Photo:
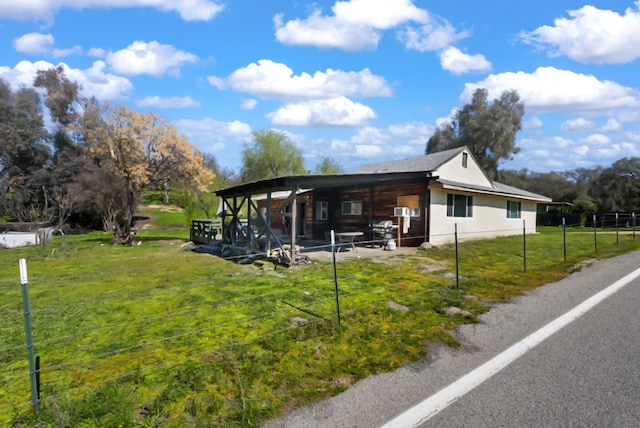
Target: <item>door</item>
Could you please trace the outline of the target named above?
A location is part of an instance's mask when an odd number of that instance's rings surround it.
[[[306,236],[306,221],[307,209],[306,211],[307,206],[306,202],[302,201],[298,203],[297,222],[296,226],[297,228],[297,232],[298,236]]]

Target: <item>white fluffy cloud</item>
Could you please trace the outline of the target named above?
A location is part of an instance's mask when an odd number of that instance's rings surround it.
[[[54,44],[54,38],[52,34],[33,33],[29,33],[14,39],[14,46],[16,51],[31,54],[41,54],[49,52],[52,48]]]
[[[586,156],[589,151],[590,150],[588,145],[583,144],[574,148],[572,151],[575,155],[582,157]]]
[[[539,118],[534,116],[534,117],[529,118],[528,120],[523,123],[523,128],[526,129],[537,129],[542,127],[543,123]]]
[[[52,34],[33,33],[29,33],[14,39],[14,46],[16,51],[34,55],[50,54],[52,57],[57,58],[66,57],[73,54],[78,54],[82,52],[82,48],[79,44],[71,48],[63,49],[54,49],[54,38]]]
[[[629,143],[615,143],[617,144],[612,144],[605,147],[600,147],[594,150],[600,157],[604,157],[612,159],[617,159],[624,156],[631,157],[638,156],[639,152],[635,144]]]
[[[408,27],[398,32],[398,38],[407,48],[422,52],[431,51],[438,51],[446,48],[458,41],[470,36],[470,32],[466,30],[458,32],[446,19],[430,14],[427,22],[420,26],[416,27]]]
[[[590,145],[608,145],[611,143],[611,139],[608,137],[602,134],[593,134],[581,139],[581,143],[587,144]]]
[[[622,124],[618,121],[615,119],[609,119],[606,123],[606,124],[599,128],[600,133],[601,132],[607,132],[618,131],[622,130]]]
[[[202,152],[215,154],[217,150],[232,149],[233,146],[243,142],[250,136],[252,131],[249,125],[240,121],[224,122],[209,118],[199,120],[183,119],[177,121],[176,125],[181,134],[185,134],[189,138],[190,142],[197,145]]]
[[[21,61],[14,68],[4,67],[0,67],[0,77],[11,83],[13,90],[22,85],[31,87],[38,70],[45,70],[62,65],[68,78],[76,82],[81,86],[81,96],[94,96],[101,101],[124,100],[133,88],[132,84],[127,78],[111,74],[105,72],[106,64],[102,61],[95,61],[91,67],[85,70],[70,68],[65,64],[61,63],[57,65],[44,61],[38,61],[33,63],[28,61]]]
[[[572,140],[566,138],[560,137],[553,137],[552,140],[554,146],[558,148],[564,148],[568,147],[572,144],[573,144]]]
[[[332,8],[333,15],[323,15],[320,10],[315,10],[305,19],[294,19],[285,23],[282,14],[276,15],[274,19],[277,40],[287,45],[310,45],[325,48],[336,48],[351,51],[363,50],[376,48],[381,37],[381,31],[386,30],[411,21],[425,23],[428,19],[428,12],[415,6],[412,0],[349,0],[345,1],[337,1]]]
[[[286,104],[274,112],[267,115],[274,125],[297,126],[359,126],[376,117],[375,113],[371,108],[360,103],[354,102],[344,96],[328,99]]]
[[[562,70],[551,67],[540,67],[532,73],[518,72],[509,72],[490,75],[482,81],[465,85],[465,89],[460,97],[461,102],[466,103],[471,100],[473,92],[478,88],[484,88],[488,90],[490,98],[498,98],[504,90],[516,90],[525,104],[527,111],[531,113],[555,112],[578,113],[610,113],[612,109],[620,108],[637,109],[640,105],[640,90],[623,86],[611,81],[600,81],[595,76],[582,74],[567,70]]]
[[[421,151],[424,151],[427,139],[434,133],[435,128],[422,122],[408,122],[399,124],[391,125],[387,128],[369,127],[360,128],[354,136],[349,140],[353,144],[363,144],[368,145],[372,144],[381,145],[396,143],[400,143],[406,148],[401,151],[410,150],[415,150],[415,146],[419,146]]]
[[[150,7],[166,12],[177,12],[186,21],[209,21],[225,8],[219,0],[191,0],[185,1],[163,0],[74,0],[19,0],[17,1],[3,1],[0,10],[0,17],[21,20],[37,19],[51,21],[58,10],[64,8],[78,9],[93,8],[117,8]]]
[[[577,61],[584,63],[625,63],[630,62],[640,57],[640,1],[634,2],[635,8],[627,8],[623,15],[611,10],[602,10],[590,5],[583,6],[581,9],[568,11],[569,18],[559,18],[554,21],[554,26],[542,26],[530,32],[521,32],[520,37],[526,43],[534,45],[542,49],[549,49],[549,56],[558,56],[565,55]]]
[[[564,121],[560,126],[561,130],[565,132],[576,132],[581,131],[595,127],[594,123],[583,118],[578,118],[576,119],[572,119]]]
[[[160,77],[166,74],[178,76],[180,67],[188,63],[193,63],[197,61],[197,56],[177,49],[174,46],[161,44],[156,41],[146,42],[140,41],[136,41],[124,49],[119,51],[107,53],[105,58],[114,71],[126,75],[133,75],[148,74],[156,77]]]
[[[178,97],[162,98],[158,96],[149,96],[135,102],[137,106],[147,108],[149,107],[165,109],[172,108],[182,109],[183,108],[195,108],[200,107],[200,102],[194,100],[188,96],[182,97]]]
[[[491,70],[491,64],[482,54],[469,55],[454,47],[450,47],[441,52],[440,57],[442,68],[456,75],[460,75],[470,72],[479,71],[486,72]]]
[[[328,141],[321,141],[304,149],[305,153],[314,151],[314,146],[321,146],[323,151],[316,155],[320,158],[327,155],[327,151],[331,153],[336,153],[340,159],[349,159],[359,165],[363,162],[372,162],[387,159],[391,156],[395,158],[418,156],[424,154],[427,139],[434,133],[434,126],[421,122],[407,122],[391,125],[385,128],[366,126],[358,129],[356,133],[349,139],[339,139]]]
[[[52,56],[55,58],[60,58],[65,57],[76,54],[81,54],[82,52],[82,46],[78,45],[74,46],[75,47],[64,49],[54,49],[52,52]]]
[[[362,97],[383,96],[391,96],[391,89],[383,77],[375,75],[368,69],[364,69],[358,72],[327,69],[325,72],[317,71],[312,75],[305,72],[294,76],[293,70],[284,64],[264,59],[233,72],[226,80],[213,76],[208,77],[209,83],[220,89],[229,86],[238,91],[250,93],[263,98],[290,99],[305,99],[334,98],[342,96],[358,96]]]
[[[255,109],[258,103],[257,100],[253,99],[242,99],[241,102],[240,108],[243,110],[251,110]]]

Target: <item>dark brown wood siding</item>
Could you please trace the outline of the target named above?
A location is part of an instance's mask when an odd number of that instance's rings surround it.
[[[426,204],[425,197],[427,190],[427,181],[422,182],[414,182],[401,184],[360,188],[347,188],[317,189],[313,191],[313,200],[316,204],[320,201],[327,201],[329,210],[328,220],[318,220],[316,213],[316,206],[313,207],[313,239],[326,239],[327,233],[332,229],[339,232],[361,231],[365,233],[362,240],[368,240],[372,238],[370,229],[373,224],[380,221],[392,220],[394,224],[398,224],[398,218],[393,216],[394,212],[394,207],[398,206],[398,197],[417,196],[419,201],[420,217],[411,217],[409,232],[401,235],[401,246],[417,246],[425,240],[425,212]],[[357,202],[361,203],[361,214],[355,215],[343,215],[342,206],[345,201]]]

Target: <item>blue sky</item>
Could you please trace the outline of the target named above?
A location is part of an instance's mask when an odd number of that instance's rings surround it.
[[[517,142],[522,151],[500,167],[545,172],[608,165],[621,158],[640,155],[640,0],[512,2],[393,0],[297,1],[218,0],[0,0],[0,76],[15,88],[31,84],[37,70],[64,64],[68,76],[81,84],[84,95],[95,95],[99,100],[165,116],[203,152],[214,154],[223,167],[239,170],[242,149],[251,142],[251,131],[270,128],[286,132],[303,153],[310,171],[326,156],[333,157],[347,172],[362,164],[421,155],[435,127],[468,101],[476,88],[486,88],[492,100],[505,90],[516,89],[527,107]]]

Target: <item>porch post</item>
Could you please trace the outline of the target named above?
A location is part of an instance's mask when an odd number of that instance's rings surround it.
[[[297,204],[296,191],[295,187],[292,191],[294,196],[291,205],[291,217],[290,221],[291,233],[291,260],[292,264],[295,264],[296,256],[295,252],[296,238],[297,230],[296,232],[297,218]]]
[[[266,215],[265,215],[268,226],[267,230],[266,251],[268,257],[272,256],[271,255],[271,237],[272,239],[271,233],[272,209],[272,205],[271,190],[267,194],[267,198]]]
[[[250,249],[253,245],[252,234],[251,229],[252,231],[251,210],[251,203],[248,203],[247,212],[247,228],[248,228],[247,232],[248,242],[249,240],[248,246]],[[248,195],[244,197],[249,201],[251,200],[251,195]]]

